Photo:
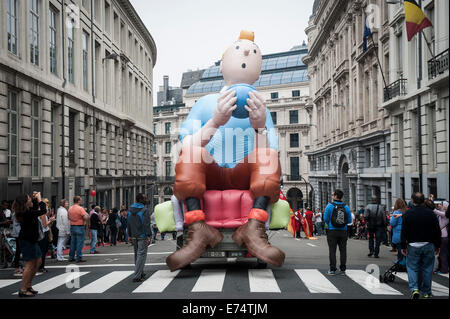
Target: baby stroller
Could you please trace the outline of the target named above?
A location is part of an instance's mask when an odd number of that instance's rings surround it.
[[[395,274],[398,272],[405,272],[406,270],[406,258],[402,258],[401,260],[397,260],[384,274],[380,275],[380,282],[383,283],[394,282],[395,278]]]
[[[5,228],[2,232],[1,237],[2,242],[3,240],[3,249],[4,249],[2,253],[4,256],[4,268],[11,266],[14,262],[16,250],[16,238],[10,237],[8,237],[8,234]]]
[[[367,226],[362,224],[360,224],[358,228],[358,234],[356,235],[356,239],[363,239],[367,240],[368,239],[368,235]]]

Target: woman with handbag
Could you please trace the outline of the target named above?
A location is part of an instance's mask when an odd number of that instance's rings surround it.
[[[38,218],[47,213],[46,204],[42,201],[40,192],[33,192],[33,198],[25,194],[18,196],[14,202],[13,207],[17,221],[20,223],[21,229],[19,235],[20,244],[22,252],[23,259],[26,263],[22,278],[22,284],[19,293],[19,297],[34,297],[38,292],[33,289],[31,283],[41,263],[41,252],[39,248],[38,241],[44,238],[43,230]]]

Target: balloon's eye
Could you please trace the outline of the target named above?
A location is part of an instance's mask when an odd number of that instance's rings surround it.
[[[254,52],[256,55],[257,52],[255,48]]]
[[[239,48],[239,46],[236,46],[237,51]]]

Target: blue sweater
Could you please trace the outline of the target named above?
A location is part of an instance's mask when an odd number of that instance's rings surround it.
[[[324,214],[324,219],[325,223],[327,223],[329,231],[330,230],[347,230],[347,225],[344,226],[346,227],[340,228],[335,228],[331,223],[331,217],[334,207],[333,203],[329,203],[326,207]],[[347,214],[348,223],[352,223],[352,217],[350,208],[346,205],[344,207]],[[342,202],[336,201],[332,202],[335,204],[342,204]]]
[[[401,242],[401,237],[402,221],[402,217],[393,218],[395,217],[393,215],[390,219],[390,224],[392,227],[393,234],[392,237],[392,243],[396,244],[400,244]],[[401,215],[403,214],[402,212],[398,210],[393,213]]]

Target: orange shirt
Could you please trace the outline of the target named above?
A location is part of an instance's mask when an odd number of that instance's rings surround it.
[[[85,216],[87,214],[83,207],[77,204],[75,204],[69,208],[68,213],[68,217],[70,221],[70,224],[74,226],[82,226],[84,225],[84,221],[83,216]]]

